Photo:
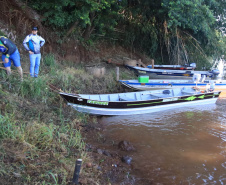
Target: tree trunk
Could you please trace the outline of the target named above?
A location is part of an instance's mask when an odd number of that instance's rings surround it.
[[[67,32],[65,36],[64,35],[64,39],[70,35],[76,27],[77,26],[79,22],[77,20],[70,28]]]
[[[86,40],[88,40],[89,39],[91,34],[93,31],[95,27],[93,24],[93,22],[96,16],[95,17],[95,12],[93,12],[89,14],[90,20],[90,24],[87,24],[85,31],[83,34],[83,38]]]

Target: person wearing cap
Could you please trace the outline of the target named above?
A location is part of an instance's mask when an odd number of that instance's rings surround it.
[[[20,61],[20,54],[16,46],[11,40],[4,36],[0,36],[0,51],[2,54],[2,58],[3,64],[6,69],[8,75],[12,74],[11,73],[11,61],[12,61],[14,65],[17,69],[19,74],[20,74],[21,80],[23,79],[23,73]]]
[[[40,62],[41,58],[41,54],[40,50],[43,45],[45,44],[45,40],[40,36],[36,33],[38,33],[38,29],[37,27],[33,27],[32,29],[32,33],[26,36],[26,37],[23,42],[23,44],[25,48],[29,53],[30,63],[30,76],[33,77],[38,77],[39,71]]]

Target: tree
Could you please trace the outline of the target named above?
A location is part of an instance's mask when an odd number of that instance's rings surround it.
[[[113,0],[88,0],[84,1],[80,0],[66,0],[62,1],[52,0],[41,0],[37,1],[33,0],[29,0],[30,6],[39,11],[43,16],[42,20],[44,24],[51,27],[55,30],[57,30],[64,34],[68,35],[75,31],[80,33],[86,39],[90,38],[91,33],[96,29],[100,34],[105,34],[107,30],[111,29],[117,24],[117,20],[119,16],[117,13],[120,7],[120,5],[117,1]]]
[[[206,0],[207,1],[199,0],[191,0],[193,1],[179,0],[169,1],[165,0],[163,4],[164,7],[168,7],[168,27],[171,31],[172,34],[174,30],[179,29],[181,34],[176,36],[183,39],[187,50],[193,51],[188,53],[191,58],[197,57],[197,55],[203,55],[205,59],[208,56],[221,55],[221,48],[218,47],[219,37],[216,30],[220,27],[216,25],[222,25],[222,19],[217,19],[219,16],[222,17],[225,8],[222,9],[222,7],[226,7],[224,1]],[[195,53],[191,47],[196,48]]]
[[[225,29],[225,16],[226,4],[225,0],[154,0],[150,1],[144,0],[66,0],[62,1],[54,0],[28,0],[29,4],[43,15],[43,23],[48,26],[57,31],[66,37],[73,33],[85,40],[92,39],[108,37],[112,37],[123,45],[131,48],[132,51],[138,51],[146,54],[153,58],[160,63],[167,63],[176,64],[194,62],[202,64],[208,61],[209,56],[218,56],[225,52],[221,43],[226,41],[220,31]]]
[[[159,62],[177,64],[175,63],[194,62],[200,63],[207,62],[209,56],[218,55],[223,52],[219,46],[219,36],[216,31],[219,27],[220,23],[222,23],[222,19],[216,22],[216,18],[224,15],[225,8],[225,2],[221,0],[164,0],[158,1],[132,0],[128,0],[127,6],[125,9],[126,13],[124,13],[125,17],[126,30],[130,30],[126,34],[126,42],[132,42],[132,45],[153,57],[158,58]],[[200,56],[197,62],[197,55]]]

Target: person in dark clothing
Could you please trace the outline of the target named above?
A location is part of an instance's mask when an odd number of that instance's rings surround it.
[[[13,61],[14,66],[17,68],[18,72],[20,75],[21,79],[23,79],[23,73],[20,61],[20,55],[18,50],[16,46],[11,40],[6,37],[2,36],[0,36],[0,51],[2,54],[2,59],[4,66],[6,69],[8,75],[12,74],[11,73],[11,61]]]

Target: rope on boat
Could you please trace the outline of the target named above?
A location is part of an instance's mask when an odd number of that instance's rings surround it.
[[[47,82],[47,84],[52,91],[59,93],[60,92],[64,92],[62,90],[54,86],[54,85]]]

